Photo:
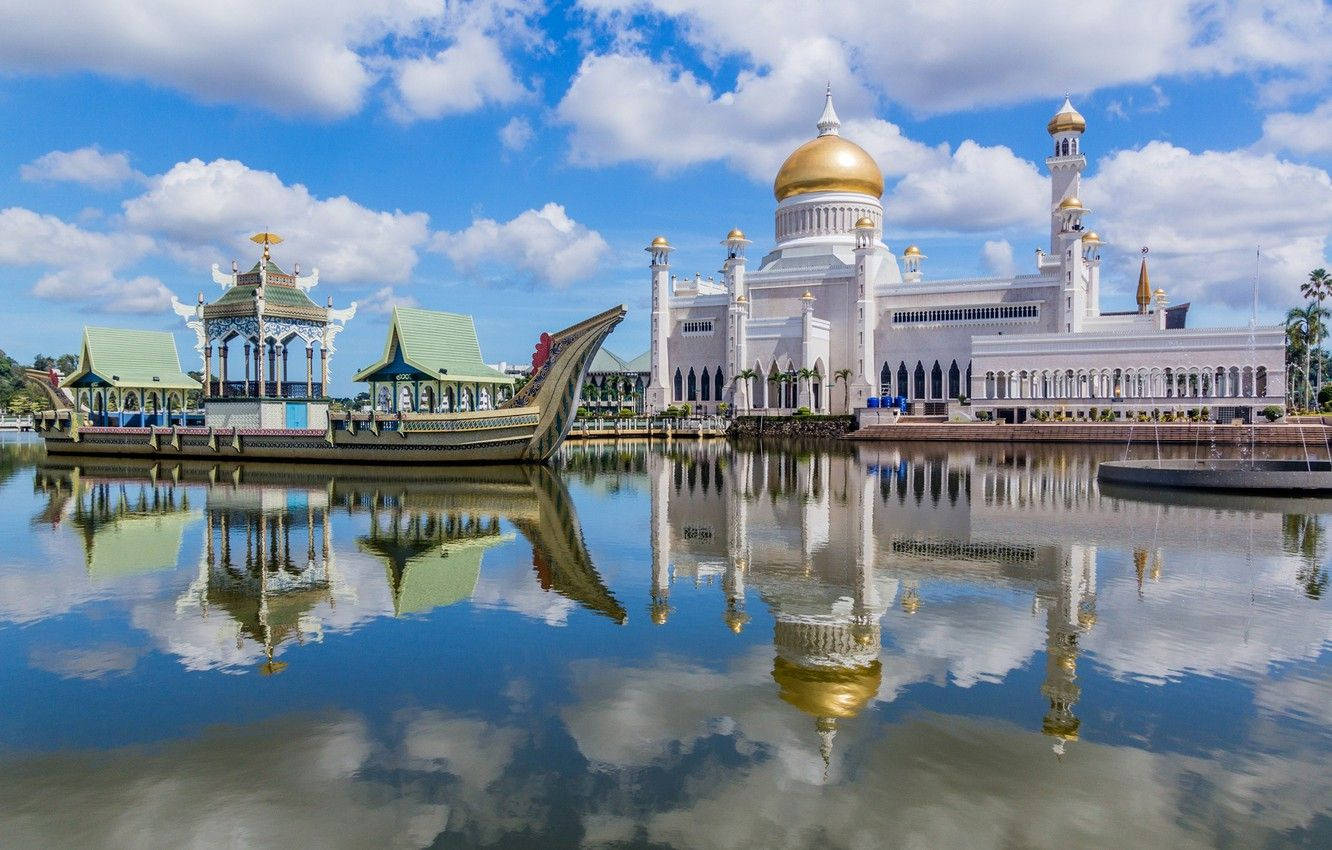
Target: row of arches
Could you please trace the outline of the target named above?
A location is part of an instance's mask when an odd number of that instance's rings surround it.
[[[704,366],[700,374],[691,366],[685,374],[678,366],[673,377],[674,402],[723,401],[725,398],[726,382],[722,368],[718,366],[711,370]]]
[[[797,206],[777,211],[778,239],[783,240],[795,237],[849,233],[854,227],[855,222],[862,218],[869,218],[877,222],[879,211],[867,205],[848,204],[840,205],[819,204]]]
[[[443,413],[481,411],[489,410],[508,399],[508,389],[502,386],[493,388],[486,385],[460,385],[432,382],[418,385],[403,383],[395,386],[388,384],[377,384],[374,391],[375,409],[379,412],[408,413]]]
[[[133,427],[145,427],[151,425],[167,426],[173,424],[184,424],[183,418],[188,399],[185,390],[147,389],[93,387],[76,390],[75,402],[77,408],[90,414],[93,424],[100,425],[112,424]]]
[[[905,361],[900,361],[895,371],[886,361],[882,364],[880,375],[880,394],[885,395],[897,395],[913,400],[942,400],[959,398],[966,394],[971,381],[971,365],[969,361],[964,374],[957,361],[953,360],[946,369],[938,359],[927,369],[922,361],[918,360],[913,369],[908,367]]]
[[[1065,138],[1061,140],[1056,140],[1054,146],[1054,156],[1062,156],[1077,155],[1079,151],[1079,145],[1077,137],[1073,138]]]
[[[1196,398],[1200,399],[1263,398],[1269,395],[1268,374],[1265,367],[1218,366],[1214,367],[1152,367],[1081,370],[1027,370],[987,371],[984,380],[984,399],[1098,399],[1121,398]]]
[[[206,388],[206,395],[220,397],[251,397],[260,395],[274,397],[321,397],[328,378],[328,349],[318,340],[306,340],[294,332],[278,336],[269,336],[262,340],[233,333],[216,340],[218,385]],[[304,350],[304,380],[292,381],[291,352]],[[211,385],[213,345],[211,340],[205,348],[205,377]],[[231,375],[230,364],[233,343],[243,368],[238,375]]]

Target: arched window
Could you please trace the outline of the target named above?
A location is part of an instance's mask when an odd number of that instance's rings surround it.
[[[1066,156],[1070,154],[1070,144],[1068,139],[1064,139],[1062,143],[1062,154]]]
[[[402,386],[399,393],[399,412],[412,412],[414,408],[413,403],[413,396],[411,387],[407,386]]]
[[[972,383],[972,365],[969,360],[965,378],[966,382],[963,394],[970,396]]]
[[[880,393],[884,395],[892,394],[892,373],[890,368],[886,361],[882,365],[880,376]]]
[[[721,401],[724,397],[724,391],[725,383],[722,370],[719,366],[714,373],[714,399]]]
[[[1257,370],[1256,377],[1256,395],[1259,397],[1267,397],[1267,372],[1266,367],[1259,366]]]
[[[958,365],[954,359],[950,367],[948,375],[948,392],[947,394],[949,398],[959,398],[961,393],[960,386],[960,371]]]
[[[909,388],[908,383],[909,381],[907,368],[904,361],[899,363],[899,368],[897,374],[897,395],[904,397],[909,396]]]
[[[926,397],[925,374],[925,370],[921,361],[918,361],[914,371],[914,391],[913,398],[918,399],[922,399]]]
[[[674,379],[674,400],[679,401],[683,400],[683,381],[682,374],[679,368],[676,369]]]
[[[429,386],[421,387],[420,410],[424,412],[433,412],[435,407],[434,390]]]
[[[709,370],[705,367],[702,373],[701,380],[701,399],[704,401],[711,401],[711,383]]]
[[[943,397],[943,373],[939,362],[936,360],[931,371],[931,375],[930,398],[938,399]]]
[[[694,370],[691,366],[687,379],[687,401],[693,401],[697,400],[697,378]]]

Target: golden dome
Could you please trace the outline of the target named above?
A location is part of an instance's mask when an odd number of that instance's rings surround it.
[[[801,301],[813,301],[814,298],[809,290],[806,290],[801,297]]]
[[[904,257],[923,256],[921,250],[915,245],[909,245],[905,250],[903,255]]]
[[[662,235],[658,235],[652,240],[651,245],[653,247],[669,247],[669,243],[666,237]]]
[[[1097,621],[1097,617],[1095,613],[1091,611],[1084,610],[1079,612],[1078,617],[1078,622],[1081,627],[1085,629],[1089,628],[1095,625]]]
[[[1089,231],[1082,237],[1081,241],[1085,243],[1092,243],[1099,244],[1101,241],[1099,235],[1094,231]]]
[[[862,217],[856,221],[854,227],[857,229],[873,229],[875,226],[873,220],[868,217]]]
[[[1159,297],[1163,297],[1167,294],[1163,288],[1159,288],[1155,290],[1155,295]]]
[[[741,295],[737,296],[736,301],[738,303],[747,303],[748,299],[745,295],[741,294]]]
[[[837,667],[823,668],[798,666],[779,656],[775,659],[772,676],[779,686],[779,695],[782,700],[802,711],[815,717],[848,718],[856,716],[873,698],[877,692],[881,681],[881,665],[878,659],[863,667]]]
[[[739,228],[733,228],[726,236],[726,241],[735,240],[742,240],[746,238],[744,233]]]
[[[1083,206],[1080,200],[1075,196],[1071,196],[1064,199],[1059,203],[1058,208],[1062,210],[1067,209],[1083,209]]]
[[[884,189],[882,173],[872,157],[859,146],[832,132],[815,138],[801,145],[783,163],[774,182],[774,194],[777,201],[803,194],[818,192],[851,192],[880,197]]]
[[[1047,124],[1047,130],[1052,135],[1062,132],[1072,131],[1082,133],[1086,128],[1085,118],[1072,106],[1070,99],[1066,98],[1065,102]]]

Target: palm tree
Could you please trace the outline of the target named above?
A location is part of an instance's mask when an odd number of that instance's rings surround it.
[[[843,368],[834,372],[834,382],[840,381],[844,383],[844,407],[849,407],[849,378],[853,373],[851,369],[847,368]]]
[[[737,374],[733,379],[732,384],[733,386],[743,381],[748,399],[752,408],[752,380],[759,377],[759,373],[753,369],[744,369]]]
[[[1286,330],[1288,339],[1302,347],[1304,356],[1305,410],[1310,409],[1310,397],[1312,388],[1311,371],[1312,348],[1319,343],[1326,333],[1324,321],[1329,315],[1328,311],[1315,302],[1311,302],[1304,307],[1291,308],[1286,315]]]
[[[819,375],[814,369],[806,368],[800,368],[797,373],[799,379],[804,382],[809,391],[808,397],[811,403],[810,406],[813,410],[812,384],[813,380]]]
[[[1325,299],[1332,295],[1332,277],[1326,269],[1320,267],[1313,270],[1309,273],[1308,280],[1301,284],[1301,292],[1308,301],[1316,301],[1317,305],[1321,308]],[[1326,336],[1326,332],[1319,334],[1317,341],[1318,349],[1318,366],[1315,374],[1317,378],[1317,387],[1313,390],[1316,394],[1321,388],[1323,370],[1321,340]]]

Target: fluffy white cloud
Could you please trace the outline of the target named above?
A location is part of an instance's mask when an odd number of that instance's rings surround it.
[[[391,314],[396,306],[413,307],[418,306],[418,302],[415,297],[398,293],[392,286],[384,286],[376,290],[367,298],[359,301],[361,309],[371,314],[382,315]]]
[[[479,32],[466,32],[450,46],[432,55],[403,60],[396,64],[395,77],[397,96],[394,113],[402,120],[433,119],[446,115],[473,111],[485,104],[508,104],[530,94],[515,76],[496,39]]]
[[[1288,303],[1297,297],[1297,287],[1312,267],[1326,265],[1327,222],[1332,220],[1332,178],[1322,169],[1247,151],[1194,153],[1165,142],[1152,142],[1137,150],[1119,151],[1098,162],[1096,176],[1084,182],[1083,196],[1095,214],[1092,224],[1110,244],[1109,252],[1135,253],[1140,246],[1150,246],[1153,283],[1165,287],[1174,301],[1201,297],[1247,308],[1252,298],[1255,249],[1261,246],[1264,258],[1260,303]]]
[[[142,275],[126,279],[117,275],[119,271],[141,260],[154,248],[155,240],[143,234],[94,232],[66,222],[54,216],[41,214],[19,207],[0,210],[0,265],[49,269],[32,288],[33,294],[42,299],[88,304],[106,312],[151,313],[166,309],[170,303],[170,293],[158,278]]]
[[[1126,84],[1148,83],[1162,76],[1262,71],[1280,80],[1313,78],[1326,73],[1332,53],[1332,18],[1319,0],[1229,0],[1204,6],[1185,0],[1089,0],[1070,15],[1052,14],[1050,5],[1040,0],[1007,0],[979,5],[961,0],[927,3],[876,3],[842,0],[813,4],[797,0],[777,0],[757,6],[744,0],[581,0],[584,10],[615,33],[621,43],[641,43],[641,33],[668,17],[705,62],[713,66],[724,57],[739,57],[745,65],[776,76],[784,65],[798,64],[838,81],[837,64],[824,65],[829,44],[876,93],[925,114],[992,105]]]
[[[390,0],[369,4],[353,0],[297,0],[276,4],[252,0],[215,4],[147,0],[128,8],[95,0],[71,0],[65,3],[40,5],[0,4],[0,65],[3,70],[32,73],[93,72],[166,86],[207,101],[257,106],[278,112],[340,117],[359,111],[373,87],[387,76],[407,84],[397,94],[410,110],[416,103],[436,115],[475,107],[495,98],[494,80],[513,80],[508,63],[493,42],[478,53],[476,34],[488,42],[497,33],[508,42],[529,44],[536,40],[527,24],[543,7],[509,0],[472,0],[443,4],[433,0]],[[413,60],[427,45],[450,44],[432,58]],[[403,72],[402,63],[423,63],[431,73]],[[498,74],[490,80],[478,78],[484,72]]]
[[[563,206],[552,202],[537,210],[531,208],[505,223],[490,219],[478,219],[462,231],[437,233],[430,249],[443,254],[459,267],[468,271],[479,271],[487,267],[523,270],[535,279],[559,288],[565,287],[575,280],[588,276],[595,270],[608,250],[608,245],[598,232],[578,223],[568,216]]]
[[[320,268],[322,281],[351,284],[400,282],[409,278],[417,260],[417,249],[428,237],[428,217],[424,212],[374,211],[343,196],[319,199],[301,184],[285,184],[275,173],[252,169],[238,161],[221,159],[206,163],[196,159],[179,163],[162,175],[151,178],[146,192],[124,203],[124,217],[131,230],[159,234],[180,255],[198,261],[216,262],[219,242],[248,257],[255,247],[247,242],[248,235],[265,225],[285,237],[281,254],[290,261],[303,259]]]
[[[1306,154],[1319,154],[1332,153],[1332,100],[1328,100],[1306,113],[1283,112],[1270,115],[1264,120],[1262,138],[1259,144],[1260,148],[1289,151]]]
[[[1014,260],[1012,244],[1007,240],[986,240],[982,247],[982,259],[986,269],[996,276],[1007,277],[1016,273],[1016,264]]]
[[[520,151],[526,148],[534,136],[534,131],[530,122],[524,118],[515,116],[501,128],[498,135],[504,148],[511,151]]]
[[[104,153],[95,145],[71,151],[53,151],[19,167],[21,179],[32,182],[73,182],[100,189],[112,188],[128,181],[142,179],[141,175],[130,166],[128,155],[124,152]]]
[[[1045,213],[1042,201],[1048,190],[1035,166],[1002,146],[987,147],[967,140],[952,151],[947,144],[929,146],[906,137],[897,125],[878,118],[847,118],[870,110],[871,96],[856,82],[833,44],[824,44],[819,52],[823,60],[810,67],[788,62],[762,76],[743,72],[734,91],[718,94],[688,71],[659,63],[639,53],[592,55],[585,60],[557,110],[558,118],[572,127],[570,157],[576,164],[594,166],[643,161],[664,172],[700,163],[721,162],[759,181],[772,180],[786,155],[812,136],[821,105],[822,78],[812,69],[835,65],[834,77],[847,81],[835,98],[844,123],[843,135],[861,145],[875,158],[888,179],[901,178],[885,202],[887,219],[899,229],[974,230],[1040,225]],[[791,97],[792,92],[811,92],[809,98]]]

